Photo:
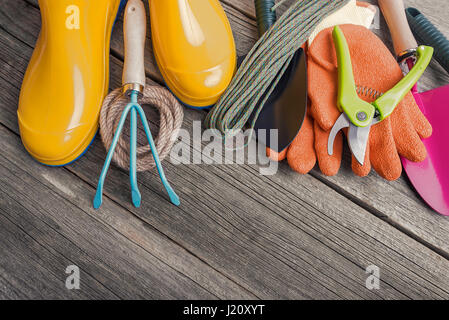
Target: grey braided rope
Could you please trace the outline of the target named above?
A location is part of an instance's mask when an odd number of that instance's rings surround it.
[[[139,100],[140,105],[150,105],[156,107],[160,114],[160,123],[159,134],[155,141],[156,147],[161,160],[167,157],[176,139],[182,124],[184,115],[182,107],[176,98],[166,89],[159,86],[146,86],[144,90],[143,95]],[[120,88],[110,93],[104,100],[100,116],[100,131],[103,143],[107,150],[109,150],[123,111],[129,102],[129,97],[122,94],[122,89]],[[129,170],[129,155],[130,151],[129,138],[122,133],[113,156],[113,161],[120,167],[126,170]],[[137,172],[148,171],[156,166],[149,145],[145,145],[137,148]],[[125,124],[124,133],[130,131],[129,124]]]
[[[296,51],[306,42],[310,35],[322,20],[349,2],[349,0],[298,0],[291,6],[273,26],[262,36],[249,53],[237,72],[228,89],[208,114],[205,121],[205,126],[209,128],[218,129],[222,134],[227,135],[242,129],[251,118],[250,129],[254,128],[257,119],[263,107],[289,65]]]

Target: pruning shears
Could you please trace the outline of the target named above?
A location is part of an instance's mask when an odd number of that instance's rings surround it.
[[[382,121],[392,114],[396,107],[417,82],[424,72],[431,60],[433,53],[433,48],[428,46],[419,46],[416,50],[416,56],[417,60],[413,69],[389,91],[379,97],[376,101],[369,103],[361,99],[357,93],[357,89],[354,78],[350,53],[348,45],[344,35],[340,27],[336,26],[333,31],[333,36],[338,62],[338,81],[339,83],[337,107],[342,114],[335,123],[330,133],[328,144],[328,154],[333,156],[333,151],[334,141],[338,132],[344,128],[348,128],[348,143],[353,154],[358,162],[363,166],[371,127],[376,124]]]

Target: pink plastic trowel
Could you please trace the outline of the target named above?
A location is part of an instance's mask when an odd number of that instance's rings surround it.
[[[415,87],[412,91],[418,105],[433,127],[433,132],[432,137],[422,140],[428,152],[428,156],[424,161],[417,163],[402,158],[402,162],[405,170],[410,180],[417,191],[421,196],[434,210],[443,215],[449,215],[449,124],[447,120],[449,113],[449,85],[421,93],[419,93]]]
[[[415,163],[405,159],[402,159],[403,166],[411,182],[417,191],[426,202],[431,207],[437,212],[443,215],[449,215],[449,124],[448,120],[449,114],[449,84],[442,87],[425,92],[419,93],[416,86],[413,88],[412,92],[418,105],[433,127],[433,133],[431,137],[423,140],[428,152],[428,156],[423,162]],[[398,54],[410,52],[409,48],[416,48],[417,44],[412,32],[408,24],[402,1],[392,0],[378,0],[389,27],[393,38],[395,49]],[[439,32],[439,43],[433,44],[436,52],[439,50],[439,55],[445,54],[440,51],[445,40]],[[413,62],[409,58],[408,63],[409,68],[413,68]],[[436,34],[434,29],[433,35]]]

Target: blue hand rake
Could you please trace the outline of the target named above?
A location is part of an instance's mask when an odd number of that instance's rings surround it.
[[[145,85],[144,53],[146,30],[146,21],[145,8],[141,0],[129,0],[125,10],[124,35],[125,33],[125,62],[123,78],[123,90],[125,94],[130,96],[130,102],[124,109],[118,125],[110,148],[107,155],[98,183],[96,195],[94,199],[94,208],[97,209],[101,206],[104,184],[105,179],[126,120],[130,113],[130,181],[132,193],[132,200],[135,207],[140,207],[141,203],[141,194],[138,188],[137,181],[137,114],[140,116],[151,151],[161,180],[173,204],[179,206],[181,201],[167,180],[151,133],[147,119],[143,110],[138,101],[139,95],[143,93]]]

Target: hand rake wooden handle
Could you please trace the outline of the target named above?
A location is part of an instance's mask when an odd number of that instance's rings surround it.
[[[129,0],[125,10],[124,29],[125,55],[125,59],[122,84],[127,89],[134,89],[140,91],[145,87],[146,76],[145,78],[144,56],[146,32],[147,25],[146,20],[146,12],[142,0]]]

